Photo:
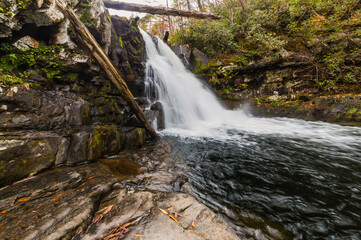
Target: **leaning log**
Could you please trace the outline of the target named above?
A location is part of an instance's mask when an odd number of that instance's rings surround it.
[[[129,89],[117,70],[113,65],[108,57],[104,52],[95,39],[84,24],[80,20],[71,8],[66,8],[57,0],[56,3],[62,12],[70,21],[72,25],[73,30],[79,42],[87,48],[102,68],[106,73],[108,77],[119,91],[122,95],[124,99],[134,112],[138,119],[144,126],[147,131],[153,138],[157,138],[159,136],[147,120],[144,114],[139,105],[138,105]]]
[[[177,16],[204,19],[219,19],[223,18],[219,15],[212,13],[195,11],[191,10],[182,10],[173,8],[169,8],[160,6],[156,7],[145,5],[130,3],[121,2],[109,0],[104,0],[104,5],[108,8],[110,8],[118,10],[122,10],[138,12],[154,14],[163,15]]]

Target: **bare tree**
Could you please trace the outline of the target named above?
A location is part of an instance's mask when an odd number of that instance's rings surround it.
[[[202,11],[203,7],[202,6],[201,0],[197,0],[197,4],[198,4],[199,11]]]

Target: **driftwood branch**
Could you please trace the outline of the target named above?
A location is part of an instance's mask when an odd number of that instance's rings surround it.
[[[121,2],[109,0],[104,0],[104,5],[108,8],[119,10],[133,11],[138,12],[154,14],[163,15],[177,16],[197,18],[204,19],[220,19],[223,18],[219,15],[213,13],[203,12],[188,10],[182,10],[173,8],[169,8],[160,6],[156,7],[138,4]]]
[[[147,131],[153,138],[159,137],[151,125],[150,125],[141,109],[134,99],[132,94],[124,81],[105,53],[104,52],[95,39],[86,27],[80,20],[71,8],[66,8],[57,0],[56,3],[64,15],[70,20],[72,24],[73,30],[79,41],[83,45],[89,50],[98,63],[106,73],[108,77],[119,91],[122,95],[124,99],[134,112],[138,119],[143,124]]]

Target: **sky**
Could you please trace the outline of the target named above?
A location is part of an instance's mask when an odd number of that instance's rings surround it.
[[[166,6],[166,0],[119,0],[117,1],[133,3],[142,4],[153,6],[157,6],[161,5]],[[137,16],[142,17],[146,15],[147,14],[141,13],[132,12],[126,11],[122,11],[118,10],[108,9],[111,15],[118,15],[128,17],[128,18],[133,15],[133,16]],[[168,1],[171,2],[171,0]]]

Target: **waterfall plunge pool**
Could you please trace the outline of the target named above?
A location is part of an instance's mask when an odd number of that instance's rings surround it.
[[[361,128],[341,126],[335,124],[280,118],[256,118],[248,115],[241,110],[235,111],[226,110],[209,89],[191,73],[187,71],[177,56],[159,38],[156,42],[147,34],[141,30],[147,48],[146,91],[150,103],[158,102],[162,103],[165,119],[165,129],[159,133],[172,141],[177,165],[184,170],[194,189],[194,195],[201,201],[228,220],[242,239],[278,239],[282,238],[305,239],[361,239]]]

